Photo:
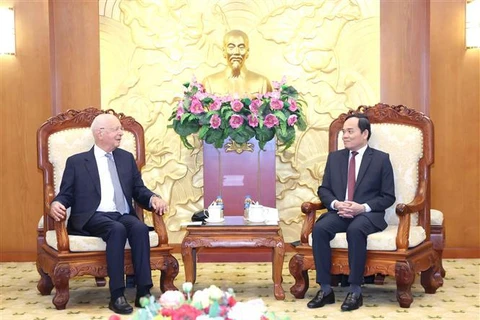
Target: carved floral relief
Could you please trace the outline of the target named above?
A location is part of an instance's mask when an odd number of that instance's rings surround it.
[[[267,75],[270,80],[278,80],[283,77],[300,92],[309,105],[304,110],[308,129],[297,133],[296,141],[291,148],[277,155],[277,174],[276,195],[283,234],[286,242],[298,240],[303,216],[300,210],[301,202],[318,199],[316,191],[321,181],[328,151],[328,128],[331,121],[341,113],[359,106],[377,103],[380,96],[379,1],[339,1],[256,0],[234,1],[230,0],[138,1],[99,0],[102,110],[110,108],[133,117],[142,124],[145,130],[147,160],[142,173],[146,185],[169,200],[170,209],[166,219],[170,243],[180,243],[184,234],[180,227],[180,222],[189,221],[192,213],[203,207],[203,162],[201,141],[194,139],[194,150],[187,150],[172,129],[167,128],[169,117],[183,93],[183,83],[190,81],[194,75],[200,80],[207,75],[222,70],[225,66],[222,50],[223,35],[229,30],[240,29],[247,33],[250,39],[250,56],[246,62],[248,69]]]

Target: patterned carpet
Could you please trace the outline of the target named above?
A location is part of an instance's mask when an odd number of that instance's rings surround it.
[[[414,301],[410,309],[403,309],[398,306],[395,296],[395,282],[393,278],[386,278],[384,286],[367,285],[363,287],[364,299],[364,306],[353,312],[341,313],[340,306],[346,294],[345,288],[335,288],[336,303],[312,311],[305,306],[316,292],[317,287],[314,283],[314,273],[310,272],[311,286],[305,299],[295,299],[288,291],[293,282],[288,270],[288,262],[291,256],[287,254],[284,265],[283,274],[286,298],[283,302],[274,299],[271,278],[271,265],[267,263],[199,263],[196,289],[202,289],[212,284],[224,289],[230,287],[234,288],[238,300],[242,301],[260,297],[264,300],[269,310],[281,315],[287,315],[293,320],[316,319],[429,319],[460,319],[471,320],[480,319],[480,259],[445,260],[443,264],[448,273],[443,286],[433,295],[425,294],[417,276],[413,287]],[[0,320],[19,319],[46,320],[63,319],[108,319],[112,313],[108,308],[109,292],[107,287],[99,288],[95,287],[93,277],[83,277],[70,281],[70,299],[66,310],[59,311],[54,308],[51,302],[52,296],[41,296],[35,288],[39,277],[34,263],[0,263]],[[175,255],[179,262],[181,271],[175,283],[180,288],[184,280],[183,267],[180,255]],[[155,273],[153,282],[158,285],[152,291],[157,297],[160,293],[158,287],[159,275]],[[135,289],[126,289],[126,298],[133,302]],[[125,320],[131,317],[123,316]]]

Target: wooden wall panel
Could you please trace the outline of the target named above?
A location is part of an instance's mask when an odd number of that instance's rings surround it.
[[[431,1],[431,117],[435,125],[435,162],[432,172],[432,206],[444,211],[447,236],[445,257],[480,257],[480,238],[479,234],[480,216],[480,49],[465,50],[464,34],[465,28],[465,0],[445,1]]]
[[[78,1],[74,0],[64,1],[49,0],[50,14],[50,31],[52,35],[53,59],[52,67],[54,76],[52,84],[54,98],[53,105],[54,114],[71,109],[81,109],[91,106],[100,108],[100,50],[98,1]]]
[[[1,159],[1,182],[0,201],[2,208],[0,215],[0,261],[18,261],[26,259],[33,260],[36,249],[36,226],[42,211],[42,177],[39,173],[36,163],[36,131],[43,121],[51,115],[50,103],[51,99],[50,87],[48,15],[48,5],[46,1],[40,2],[3,1],[0,6],[11,6],[15,8],[16,28],[16,56],[0,56],[0,96],[1,100],[0,117],[1,121],[0,136],[2,154]]]
[[[52,40],[52,68],[54,76],[52,87],[54,97],[53,104],[54,115],[69,109],[81,109],[91,106],[100,108],[100,62],[99,39],[99,10],[97,1],[78,1],[74,0],[64,1],[49,0],[50,28]]]
[[[396,105],[402,104],[409,107],[428,114],[429,102],[429,0],[422,0],[388,1],[381,1],[380,13],[381,39],[381,90],[381,102]]]
[[[1,2],[0,6],[13,6],[15,10],[17,51],[17,56],[0,56],[1,95],[1,150],[9,150],[2,155],[1,172],[1,199],[2,207],[0,229],[0,261],[10,261],[35,260],[36,246],[36,226],[42,213],[42,174],[37,168],[36,129],[51,116],[71,108],[100,107],[100,72],[98,6],[98,1],[55,1],[51,0],[33,1],[12,0]],[[15,221],[14,225],[7,223],[8,219]]]

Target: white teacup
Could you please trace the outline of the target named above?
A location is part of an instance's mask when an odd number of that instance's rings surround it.
[[[219,221],[223,218],[222,214],[222,210],[221,206],[210,206],[208,209],[208,217],[207,222],[208,220],[213,221]]]
[[[250,205],[248,215],[248,220],[252,222],[264,222],[265,220],[265,218],[266,208],[265,208],[261,205],[252,205],[254,204]]]

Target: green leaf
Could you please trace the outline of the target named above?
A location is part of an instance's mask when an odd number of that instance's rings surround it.
[[[240,144],[246,143],[247,142],[252,138],[255,136],[255,130],[252,128],[248,126],[242,126],[241,128],[235,129],[230,133],[230,137],[236,142]]]
[[[210,128],[205,135],[205,142],[209,144],[216,144],[217,141],[220,141],[222,146],[224,139],[222,138],[223,134],[223,131],[221,130],[217,130]]]
[[[193,133],[195,133],[199,131],[200,127],[197,119],[197,121],[186,122],[182,123],[178,121],[174,122],[173,127],[176,133],[180,135],[185,137]]]
[[[188,149],[193,149],[193,146],[190,144],[185,136],[180,136],[180,138],[184,146]]]
[[[285,121],[283,122],[287,121],[287,118],[284,113],[278,110],[276,110],[276,111],[272,113],[279,119]]]
[[[270,129],[265,126],[261,127],[263,128],[257,128],[257,130],[255,130],[255,136],[259,142],[265,142],[265,143],[273,139],[275,135],[275,133],[274,129]]]
[[[251,99],[247,98],[244,98],[240,100],[244,105],[244,107],[245,107],[249,108],[248,107],[251,103]]]
[[[209,129],[209,127],[205,125],[201,127],[199,131],[199,138],[202,140],[204,140],[204,138],[207,133]]]

